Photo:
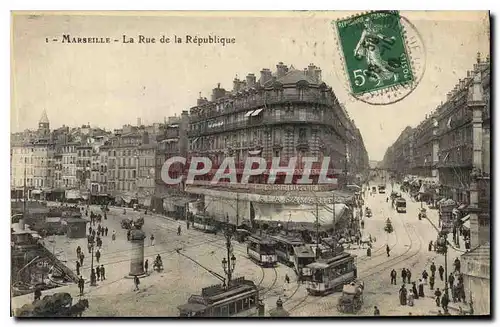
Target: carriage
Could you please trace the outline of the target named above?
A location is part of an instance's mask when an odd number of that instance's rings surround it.
[[[130,229],[132,225],[133,221],[134,220],[128,219],[123,219],[121,222],[121,228],[124,229]]]
[[[425,208],[420,208],[420,211],[418,215],[418,219],[421,220],[422,220],[423,217],[424,219],[427,218],[427,213]]]
[[[343,286],[342,295],[339,299],[337,306],[337,311],[344,313],[355,313],[361,309],[363,302],[363,296],[364,284],[362,281],[352,282],[349,284]]]

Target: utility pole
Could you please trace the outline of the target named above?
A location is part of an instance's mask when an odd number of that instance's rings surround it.
[[[333,219],[332,232],[332,236],[335,236],[335,226],[336,220],[335,203],[335,195],[333,192],[332,197]]]
[[[236,193],[236,228],[238,228],[239,224],[239,193]]]
[[[319,258],[319,250],[320,252],[319,245],[319,210],[318,203],[316,200],[316,246],[317,244],[316,251],[316,258]]]

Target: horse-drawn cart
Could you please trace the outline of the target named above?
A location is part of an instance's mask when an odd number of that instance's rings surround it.
[[[364,284],[362,281],[358,281],[345,285],[344,284],[342,295],[339,299],[337,306],[338,311],[344,313],[355,313],[360,310],[363,303],[363,296]]]

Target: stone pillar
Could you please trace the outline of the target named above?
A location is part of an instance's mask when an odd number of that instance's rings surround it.
[[[473,79],[472,91],[469,93],[468,104],[468,109],[472,110],[472,143],[473,152],[472,165],[473,167],[471,175],[469,208],[470,216],[471,249],[482,243],[479,237],[481,227],[479,223],[479,217],[480,209],[478,205],[479,201],[478,178],[480,178],[482,174],[482,127],[482,113],[486,104],[484,100],[483,93],[482,78],[480,69],[476,66],[476,70]]]
[[[131,245],[130,260],[130,269],[129,276],[137,276],[144,275],[144,266],[143,268],[144,260],[144,241],[146,237],[144,232],[139,229],[135,229],[131,231],[130,240]]]

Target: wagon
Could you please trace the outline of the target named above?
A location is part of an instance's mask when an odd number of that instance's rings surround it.
[[[363,303],[363,297],[364,283],[360,281],[358,282],[353,282],[349,284],[344,285],[342,295],[339,299],[337,306],[337,311],[344,313],[355,313],[360,310]]]

